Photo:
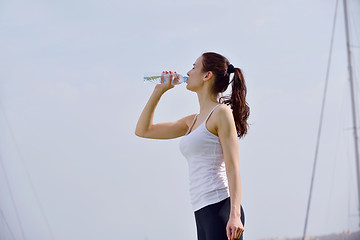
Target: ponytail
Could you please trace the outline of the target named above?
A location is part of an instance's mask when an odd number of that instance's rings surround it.
[[[226,96],[220,98],[220,103],[226,104],[226,105],[230,106],[233,112],[233,115],[237,131],[237,136],[240,138],[244,137],[247,133],[248,125],[247,120],[250,113],[250,109],[246,101],[247,88],[246,87],[244,78],[242,72],[240,68],[234,68],[234,75],[231,81],[232,91],[230,95]]]
[[[203,72],[211,71],[215,77],[214,82],[212,86],[212,93],[216,95],[225,91],[232,82],[232,91],[230,95],[226,96],[220,97],[219,102],[228,105],[232,110],[237,132],[237,135],[240,139],[246,135],[248,127],[247,120],[250,113],[250,109],[246,101],[247,90],[242,72],[239,68],[235,68],[225,57],[217,53],[211,52],[207,52],[202,54],[203,60],[202,58],[203,69],[202,67]],[[229,83],[231,73],[235,73],[232,79]]]

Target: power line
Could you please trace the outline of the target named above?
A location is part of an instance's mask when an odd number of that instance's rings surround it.
[[[48,231],[51,237],[51,239],[54,239],[54,237],[48,220],[46,216],[39,198],[36,190],[33,183],[29,172],[28,169],[16,140],[16,139],[6,115],[5,112],[2,107],[1,102],[0,103],[0,109],[2,112],[10,132],[12,138],[14,142],[15,147],[23,165],[25,172],[34,195],[39,208],[42,216],[47,226]]]
[[[23,228],[16,205],[11,188],[9,182],[8,177],[6,172],[5,167],[3,163],[1,155],[0,156],[0,164],[3,170],[5,179],[7,184],[9,193],[10,193],[10,197],[12,201],[15,212],[19,226],[21,231],[22,237],[25,240],[27,240],[26,239]]]
[[[0,208],[0,213],[2,218],[4,221],[6,225],[8,230],[9,230],[10,234],[12,237],[12,239],[16,240],[16,239],[12,231],[11,230],[10,226],[9,226],[8,222],[7,222],[2,210]]]
[[[333,22],[332,33],[330,45],[327,69],[325,80],[325,85],[324,89],[322,105],[320,119],[319,127],[318,131],[316,148],[315,152],[315,156],[313,166],[312,176],[311,180],[309,196],[308,200],[307,209],[304,227],[303,235],[302,239],[305,240],[307,228],[309,213],[310,207],[313,188],[314,179],[315,177],[316,167],[318,152],[321,133],[323,118],[324,111],[326,99],[327,88],[329,76],[330,67],[331,63],[331,59],[333,46],[333,42],[335,33],[336,20],[338,5],[338,0],[336,0],[334,17]]]

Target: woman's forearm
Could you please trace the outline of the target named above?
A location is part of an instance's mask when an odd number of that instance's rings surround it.
[[[135,133],[138,136],[143,136],[153,123],[153,118],[155,109],[163,93],[164,92],[158,89],[156,87],[144,108],[139,118],[136,126]]]
[[[227,171],[228,182],[229,184],[230,198],[231,202],[230,217],[240,217],[241,215],[241,182],[240,175],[239,171],[237,167],[234,167]]]

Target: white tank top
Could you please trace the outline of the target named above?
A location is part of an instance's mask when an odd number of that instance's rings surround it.
[[[189,172],[190,196],[193,210],[196,211],[208,205],[219,202],[230,196],[229,191],[224,159],[221,144],[219,138],[208,130],[206,127],[206,123],[215,108],[222,104],[217,104],[210,112],[204,122],[199,125],[196,129],[192,131],[192,128],[198,115],[196,115],[191,126],[186,134],[181,138],[180,145],[180,149],[182,153],[188,161]]]

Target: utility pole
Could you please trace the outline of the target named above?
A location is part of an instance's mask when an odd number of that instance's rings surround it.
[[[359,227],[360,225],[360,176],[359,149],[357,127],[356,114],[355,97],[355,93],[352,70],[351,49],[349,33],[348,19],[347,8],[347,1],[343,0],[344,6],[345,27],[346,33],[347,50],[348,66],[350,85],[352,108],[352,117],[353,121],[354,137],[355,151],[356,171],[357,175],[358,197],[358,207],[359,223]]]

